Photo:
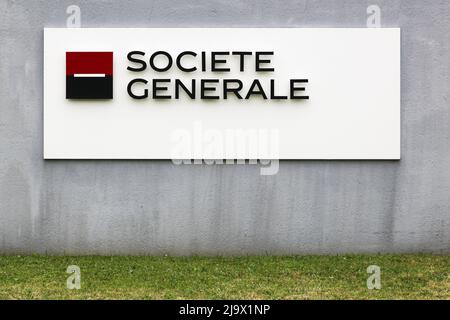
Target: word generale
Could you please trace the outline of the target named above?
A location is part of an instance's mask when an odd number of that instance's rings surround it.
[[[305,93],[306,89],[305,85],[309,79],[301,78],[286,80],[285,95],[276,92],[276,79],[267,80],[253,79],[247,83],[240,79],[235,77],[236,73],[240,74],[247,71],[266,74],[275,71],[270,57],[274,55],[274,51],[218,51],[204,52],[184,51],[174,56],[165,51],[156,51],[146,58],[146,53],[141,51],[130,51],[127,56],[128,60],[131,64],[126,69],[134,73],[147,71],[148,65],[152,72],[159,74],[170,71],[174,68],[184,73],[206,72],[217,73],[217,78],[209,76],[208,78],[192,78],[188,80],[165,78],[161,77],[149,79],[139,77],[131,80],[127,86],[128,95],[134,99],[179,99],[183,96],[192,99],[212,100],[233,98],[242,99],[249,99],[256,96],[261,99],[280,100],[306,100],[310,98]],[[223,77],[228,73],[233,72],[234,77]],[[236,66],[237,70],[233,70],[232,63]]]

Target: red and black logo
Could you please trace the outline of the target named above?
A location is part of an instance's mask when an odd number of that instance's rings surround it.
[[[66,99],[113,99],[113,52],[66,52]]]

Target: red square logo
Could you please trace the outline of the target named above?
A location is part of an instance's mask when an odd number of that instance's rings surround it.
[[[66,99],[113,99],[113,52],[66,52]]]

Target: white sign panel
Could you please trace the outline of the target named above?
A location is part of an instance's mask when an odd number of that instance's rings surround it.
[[[44,29],[44,159],[400,159],[400,29],[218,28],[200,28],[96,29],[77,28],[73,29]]]

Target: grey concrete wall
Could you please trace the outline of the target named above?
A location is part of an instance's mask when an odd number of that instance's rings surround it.
[[[246,1],[242,0],[168,1],[26,1],[0,0],[0,253],[97,254],[288,254],[378,252],[421,252],[450,253],[450,6],[448,0],[330,1]],[[239,165],[221,166],[191,165],[175,166],[169,161],[46,161],[42,160],[43,56],[43,28],[66,26],[66,7],[72,3],[81,7],[82,27],[229,27],[366,27],[367,5],[376,4],[381,8],[381,26],[402,27],[402,161],[281,161],[279,174],[261,177],[259,166]]]

